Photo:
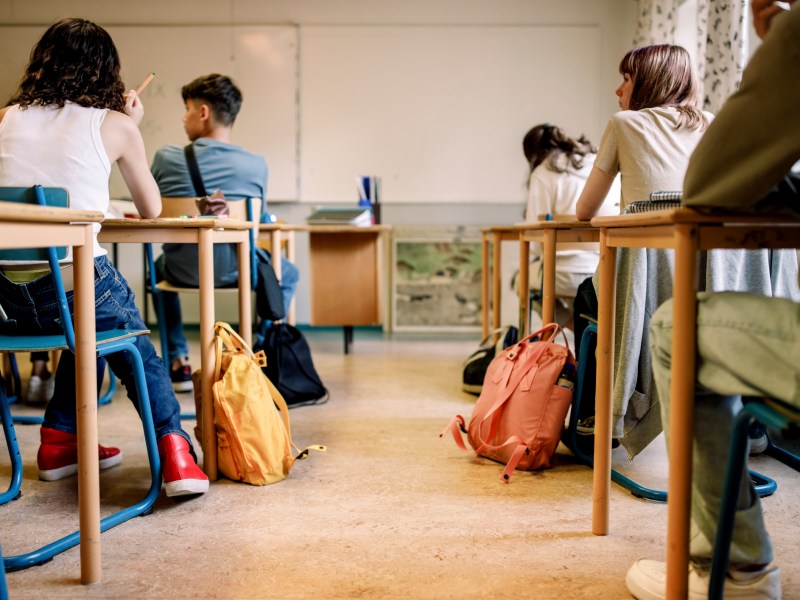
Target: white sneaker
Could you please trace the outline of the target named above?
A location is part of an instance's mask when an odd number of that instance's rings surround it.
[[[640,559],[631,566],[626,575],[626,585],[630,593],[638,600],[660,600],[666,598],[666,563],[647,559]],[[724,599],[781,600],[781,581],[780,572],[777,567],[771,567],[757,574],[753,574],[755,578],[744,581],[736,581],[727,574],[724,586]],[[698,570],[694,566],[690,566],[688,585],[689,589],[688,600],[705,600],[708,596],[710,573]]]
[[[48,378],[43,380],[39,376],[33,375],[29,378],[26,396],[26,404],[39,405],[46,404],[52,398],[54,390],[54,376],[52,375]]]

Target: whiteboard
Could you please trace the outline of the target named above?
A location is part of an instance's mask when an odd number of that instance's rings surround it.
[[[243,105],[232,130],[232,142],[265,157],[269,168],[267,196],[270,200],[298,200],[297,27],[288,25],[274,26],[111,26],[106,28],[116,43],[121,58],[123,79],[128,89],[136,89],[151,71],[157,75],[142,94],[145,116],[140,126],[150,162],[157,149],[166,144],[185,145],[188,141],[182,125],[184,106],[180,93],[181,87],[198,76],[216,72],[229,75],[243,92]],[[5,101],[17,87],[32,48],[46,29],[42,27],[0,27],[0,52],[5,67],[0,71],[0,97]],[[127,189],[115,167],[111,182],[111,197],[128,197]]]
[[[598,26],[302,26],[301,31],[301,196],[305,201],[321,203],[356,200],[355,175],[382,177],[382,202],[460,202],[467,203],[522,201],[528,172],[520,143],[529,128],[541,122],[555,123],[575,136],[585,133],[597,144],[605,119],[600,113],[602,38]]]

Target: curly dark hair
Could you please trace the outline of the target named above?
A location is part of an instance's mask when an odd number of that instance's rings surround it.
[[[535,126],[523,137],[523,151],[529,163],[531,172],[538,166],[548,159],[548,166],[552,171],[563,172],[570,166],[577,169],[582,168],[584,157],[588,154],[597,154],[597,149],[583,136],[577,139],[572,138],[563,130],[559,127],[546,123]]]
[[[199,77],[182,87],[181,93],[184,101],[193,100],[199,100],[208,103],[215,119],[225,126],[232,126],[241,108],[242,100],[242,95],[240,90],[228,76],[214,73]]]
[[[63,107],[67,101],[81,106],[108,109],[124,112],[125,102],[124,96],[125,88],[120,76],[120,60],[115,44],[106,30],[88,20],[76,18],[66,18],[55,23],[47,30],[31,52],[30,60],[18,89],[9,102],[24,107],[32,105]]]

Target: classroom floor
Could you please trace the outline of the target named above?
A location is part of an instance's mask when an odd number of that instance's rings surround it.
[[[379,599],[628,598],[624,583],[625,571],[637,557],[664,558],[666,505],[639,500],[612,484],[610,536],[598,537],[590,534],[592,473],[560,446],[553,469],[532,473],[516,472],[509,485],[500,481],[501,466],[459,451],[451,439],[437,437],[454,414],[469,416],[475,398],[460,391],[461,362],[477,347],[476,336],[431,339],[357,331],[350,355],[343,355],[341,332],[316,330],[308,335],[318,370],[332,394],[326,405],[293,409],[290,414],[296,445],[327,444],[328,452],[297,463],[286,481],[260,488],[220,479],[204,497],[176,502],[161,495],[152,515],[124,523],[102,535],[103,582],[81,587],[78,548],[70,550],[45,565],[6,575],[11,598],[162,598]],[[35,460],[39,428],[18,426],[25,467],[22,498],[0,508],[0,539],[7,555],[26,551],[76,527],[76,478],[50,483],[38,481]],[[99,409],[100,441],[123,448],[124,463],[101,474],[103,513],[138,500],[146,489],[148,476],[138,418],[121,391],[111,404]],[[782,571],[785,598],[800,598],[800,524],[796,518],[800,488],[798,475],[770,458],[758,457],[752,467],[779,480],[778,493],[765,500],[766,514]],[[629,465],[622,449],[614,450],[615,466],[652,486],[664,487],[666,466],[661,437]],[[0,481],[9,475],[8,459],[0,456]],[[193,410],[191,395],[182,394],[184,409]]]

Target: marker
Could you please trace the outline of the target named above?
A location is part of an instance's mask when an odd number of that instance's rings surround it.
[[[151,72],[147,77],[142,83],[136,91],[137,96],[141,94],[141,93],[151,81],[154,78],[155,74],[154,72]]]

